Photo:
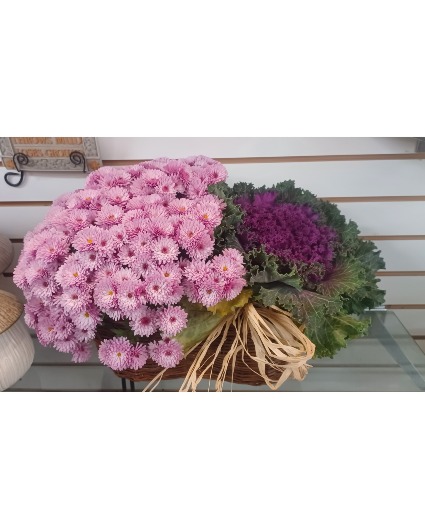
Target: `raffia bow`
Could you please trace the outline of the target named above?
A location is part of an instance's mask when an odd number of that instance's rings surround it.
[[[196,351],[197,353],[179,391],[195,391],[201,380],[206,379],[211,375],[218,356],[223,352],[223,347],[229,336],[229,329],[234,328],[236,334],[231,343],[230,348],[222,358],[222,363],[215,382],[215,390],[221,392],[230,366],[232,378],[235,367],[237,355],[241,352],[243,363],[263,379],[266,384],[273,390],[277,390],[287,379],[292,378],[299,381],[304,379],[311,365],[306,363],[314,356],[315,346],[303,333],[294,322],[289,313],[275,306],[266,308],[256,307],[250,302],[222,319],[219,323],[210,333],[207,338],[193,346],[185,355],[186,357]],[[154,389],[163,376],[162,371],[144,390]],[[256,363],[259,370],[254,370],[246,361],[247,356]],[[214,347],[215,353],[208,352]],[[252,344],[248,345],[249,340]]]

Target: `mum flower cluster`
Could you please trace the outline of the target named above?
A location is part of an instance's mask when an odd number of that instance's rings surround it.
[[[142,368],[149,357],[160,365],[168,368],[176,365],[183,357],[182,349],[175,336],[187,326],[188,314],[179,304],[183,296],[208,308],[224,299],[230,300],[237,296],[245,284],[243,258],[238,250],[228,249],[213,257],[215,228],[221,223],[225,203],[216,196],[208,192],[208,186],[225,180],[227,172],[220,163],[201,155],[185,159],[173,160],[165,158],[120,168],[104,167],[90,174],[83,189],[63,195],[54,202],[44,221],[25,237],[23,250],[14,273],[14,281],[23,291],[27,299],[25,317],[27,324],[35,329],[41,344],[72,354],[73,362],[83,362],[89,358],[92,340],[106,316],[114,321],[127,320],[135,337],[153,337],[149,346],[120,337],[104,341],[99,350],[100,361],[116,370]]]

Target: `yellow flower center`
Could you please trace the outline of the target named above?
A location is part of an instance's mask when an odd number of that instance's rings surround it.
[[[114,295],[113,294],[113,291],[111,290],[109,290],[107,294],[110,296]]]
[[[169,277],[171,275],[167,272],[165,272],[164,275],[165,277]]]
[[[94,243],[93,242],[93,240],[89,238],[88,240],[87,238],[87,243],[90,244]]]
[[[89,318],[90,316],[88,312],[85,312],[84,315],[86,318]]]
[[[74,272],[73,275],[74,277],[78,277],[79,273],[78,275],[78,272]]]
[[[223,269],[221,270],[226,271],[228,270],[228,267],[227,266],[223,266]]]
[[[122,354],[120,353],[122,352],[117,352],[117,357],[119,357],[120,358]]]
[[[208,220],[209,217],[207,213],[206,213],[202,215],[203,219]]]

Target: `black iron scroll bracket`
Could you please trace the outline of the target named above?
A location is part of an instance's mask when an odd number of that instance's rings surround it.
[[[22,183],[24,176],[24,171],[21,167],[29,165],[29,159],[27,155],[23,153],[15,153],[13,156],[13,161],[16,171],[7,172],[4,176],[5,182],[10,186],[14,187],[18,187]],[[83,153],[78,151],[74,151],[69,154],[69,159],[75,167],[81,167],[81,172],[85,173],[87,172],[86,165],[86,159]],[[14,177],[18,181],[12,182],[8,177]],[[37,172],[45,172],[50,170],[39,170]],[[51,170],[52,171],[62,171],[60,170]],[[73,170],[65,170],[68,172]],[[37,170],[30,170],[33,171],[37,171]]]

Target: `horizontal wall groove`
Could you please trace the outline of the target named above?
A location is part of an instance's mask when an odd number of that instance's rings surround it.
[[[425,304],[387,304],[386,303],[385,308],[389,310],[401,309],[399,310],[406,309],[412,309],[414,310],[419,309],[417,310],[425,309]]]
[[[376,276],[395,276],[393,277],[400,276],[425,276],[425,271],[391,271],[384,270],[376,272]]]
[[[223,164],[236,164],[259,163],[276,163],[299,162],[315,162],[338,161],[363,161],[386,160],[420,160],[425,159],[425,152],[417,152],[419,153],[377,154],[361,154],[339,155],[322,155],[298,156],[255,157],[213,158]],[[132,165],[151,160],[152,159],[136,159],[134,160],[103,160],[103,166],[125,166]]]
[[[363,240],[382,241],[386,240],[391,241],[401,240],[399,241],[407,240],[425,240],[425,235],[360,235],[359,238]]]
[[[49,201],[45,200],[47,201],[0,201],[0,207],[32,207],[47,206],[51,206],[52,202],[53,201]]]
[[[374,196],[369,197],[365,196],[351,197],[318,197],[322,200],[334,203],[347,203],[351,202],[355,203],[376,202],[412,202],[425,201],[425,195],[419,195],[417,196]]]

